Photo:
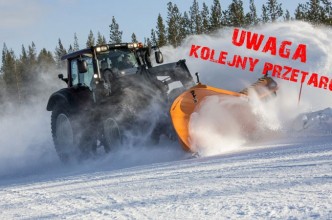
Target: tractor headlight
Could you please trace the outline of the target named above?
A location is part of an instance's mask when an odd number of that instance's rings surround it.
[[[131,43],[127,44],[127,47],[130,48],[143,48],[143,44],[140,42],[138,43]]]
[[[104,46],[97,46],[96,49],[97,52],[103,52],[108,50],[108,46],[106,45],[102,45]]]

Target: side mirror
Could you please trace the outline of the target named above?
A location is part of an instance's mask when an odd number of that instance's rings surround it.
[[[66,78],[64,78],[63,74],[58,74],[58,78],[60,79],[68,84],[68,79]]]
[[[79,60],[81,59],[77,60],[77,64],[79,73],[84,73],[88,71],[87,62],[84,60]]]
[[[159,64],[163,63],[163,56],[161,52],[160,51],[156,51],[155,54],[156,62]]]

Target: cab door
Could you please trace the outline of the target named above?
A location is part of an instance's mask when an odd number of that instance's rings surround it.
[[[78,105],[79,109],[83,110],[84,109],[91,108],[91,104],[93,103],[93,99],[92,90],[94,85],[93,74],[94,76],[93,61],[91,57],[79,57],[81,58],[76,58],[69,61],[69,67],[70,69],[68,79],[69,77],[69,88],[75,103]],[[87,71],[82,73],[83,72],[80,73],[78,69],[78,59],[80,59],[80,61],[85,61],[87,65]]]

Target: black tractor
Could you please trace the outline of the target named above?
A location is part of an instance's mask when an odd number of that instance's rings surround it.
[[[191,87],[195,84],[184,60],[173,63],[163,64],[163,57],[158,47],[144,46],[140,43],[119,43],[96,46],[71,53],[62,57],[63,60],[67,60],[67,78],[59,73],[59,78],[65,82],[68,86],[52,94],[47,105],[47,110],[52,111],[51,120],[52,135],[56,151],[63,162],[91,157],[101,146],[107,152],[117,149],[126,144],[132,144],[144,139],[157,143],[161,135],[172,136],[172,128],[169,116],[169,107],[173,100],[183,91]],[[155,57],[155,67],[150,57]]]

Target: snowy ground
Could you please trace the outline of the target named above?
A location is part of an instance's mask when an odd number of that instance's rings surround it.
[[[65,174],[44,174],[18,178],[3,183],[0,187],[0,219],[70,218],[75,219],[203,219],[269,219],[273,218],[290,219],[332,219],[332,136],[322,136],[314,138],[301,138],[273,141],[254,146],[245,146],[240,151],[218,156],[159,163],[154,163],[115,170],[110,168],[102,170],[95,170],[75,172],[73,167],[69,167]]]

